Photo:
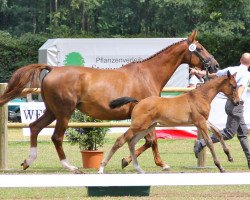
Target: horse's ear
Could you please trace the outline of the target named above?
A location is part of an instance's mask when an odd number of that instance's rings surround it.
[[[193,30],[192,34],[188,37],[188,39],[189,43],[193,43],[195,39],[197,34],[197,30]]]
[[[235,79],[237,72],[236,72],[232,75],[231,74],[229,70],[227,72],[228,79],[229,78],[232,76],[234,77]]]

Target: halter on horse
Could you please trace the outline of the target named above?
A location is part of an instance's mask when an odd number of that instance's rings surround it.
[[[193,31],[189,37],[166,48],[145,60],[128,64],[120,68],[111,70],[96,69],[85,67],[54,67],[41,64],[36,64],[30,65],[20,68],[14,73],[9,82],[6,90],[0,98],[0,106],[12,99],[20,95],[22,90],[26,87],[36,87],[38,83],[40,72],[44,69],[50,71],[45,77],[41,84],[41,92],[46,108],[44,114],[37,120],[30,124],[31,135],[30,140],[31,143],[29,157],[22,163],[23,169],[27,169],[35,160],[37,156],[37,138],[40,131],[56,119],[56,126],[52,138],[60,160],[63,167],[76,173],[80,172],[77,167],[70,164],[67,160],[62,146],[64,134],[68,126],[69,119],[76,108],[82,112],[97,119],[110,120],[129,119],[134,105],[126,105],[119,109],[110,109],[108,105],[111,100],[123,96],[130,96],[139,100],[143,99],[150,96],[160,96],[161,91],[180,64],[185,63],[195,66],[201,69],[205,69],[204,65],[208,64],[210,73],[216,71],[218,67],[218,63],[199,42],[195,40],[197,32]],[[137,151],[137,155],[139,155],[148,148],[152,147],[155,163],[165,169],[169,166],[163,162],[159,156],[157,140],[155,138],[155,133],[153,130],[151,134],[147,135],[145,144]],[[195,48],[189,49],[191,44],[195,44]],[[128,165],[130,159],[124,159]]]
[[[117,138],[117,139],[106,158],[101,162],[101,166],[98,173],[104,173],[104,168],[115,152],[127,142],[129,147],[135,169],[140,173],[144,173],[144,172],[139,165],[135,153],[135,146],[138,141],[154,129],[157,123],[170,126],[187,125],[193,124],[200,130],[205,141],[211,152],[215,164],[221,172],[225,171],[218,160],[214,150],[213,144],[208,134],[208,128],[213,130],[219,139],[227,156],[229,161],[233,161],[229,151],[224,142],[223,138],[219,132],[207,121],[209,116],[210,109],[210,105],[215,96],[220,92],[222,92],[237,105],[240,101],[237,90],[237,84],[235,78],[236,73],[232,76],[228,70],[228,75],[214,79],[199,87],[198,88],[187,93],[173,98],[163,98],[155,96],[152,96],[142,100],[138,103],[137,100],[130,97],[122,97],[112,101],[111,100],[110,107],[114,109],[129,103],[132,104],[139,103],[133,109],[131,116],[131,126],[124,134]]]

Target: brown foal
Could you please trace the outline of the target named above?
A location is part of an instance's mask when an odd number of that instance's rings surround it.
[[[215,132],[223,147],[224,151],[227,155],[229,161],[233,161],[228,148],[227,148],[221,135],[212,124],[207,121],[209,116],[210,109],[210,105],[215,96],[221,91],[237,105],[240,101],[237,90],[237,84],[235,80],[235,74],[232,76],[228,70],[228,75],[217,78],[208,82],[202,86],[185,94],[171,98],[163,98],[155,96],[152,96],[142,100],[137,104],[137,100],[130,97],[124,97],[116,99],[110,103],[110,107],[114,109],[129,103],[132,104],[136,104],[131,115],[131,126],[124,134],[117,138],[117,139],[106,158],[102,162],[98,173],[104,173],[104,168],[113,155],[123,144],[127,142],[129,147],[134,167],[140,173],[144,173],[144,172],[139,165],[135,153],[135,144],[142,138],[154,129],[157,123],[169,126],[187,125],[193,124],[200,130],[207,145],[211,152],[215,164],[219,169],[221,173],[225,171],[221,165],[215,153],[213,144],[208,134],[208,128],[212,129]]]

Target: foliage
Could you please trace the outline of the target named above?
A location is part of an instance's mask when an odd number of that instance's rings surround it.
[[[190,0],[125,0],[121,1],[111,0],[71,0],[67,1],[49,0],[0,0],[0,82],[6,82],[15,69],[23,65],[38,62],[38,49],[46,40],[50,38],[113,37],[186,37],[194,29],[198,29],[201,42],[211,52],[223,67],[237,63],[241,54],[249,49],[250,25],[250,0],[240,0],[236,1],[232,0],[198,0],[194,1]]]
[[[19,67],[32,63],[37,63],[38,57],[38,50],[42,44],[46,41],[46,38],[41,36],[34,35],[29,33],[23,35],[19,38],[11,36],[8,32],[0,31],[0,82],[7,82],[9,79],[12,73]]]
[[[248,36],[228,36],[226,37],[220,34],[214,33],[210,33],[206,32],[204,33],[200,33],[200,35],[198,35],[198,37],[202,43],[217,60],[222,68],[224,68],[228,66],[234,66],[239,64],[239,60],[243,52],[249,52],[250,37]]]
[[[0,3],[0,25],[1,29],[19,36],[25,33],[30,32],[34,34],[43,33],[68,37],[74,35],[91,34],[105,36],[118,36],[144,34],[147,35],[155,35],[163,37],[173,37],[185,35],[195,28],[199,28],[201,31],[216,32],[220,32],[223,34],[249,34],[250,18],[250,4],[249,0],[240,0],[236,1],[232,0],[208,0],[198,0],[194,1],[188,0],[166,0],[162,1],[156,0],[125,0],[121,1],[111,0],[71,0],[67,1],[49,0],[36,0],[32,1],[28,0],[2,0]]]
[[[81,151],[82,150],[96,150],[100,147],[102,147],[105,141],[105,137],[106,133],[108,130],[108,128],[98,127],[92,127],[90,128],[69,128],[66,133],[66,137],[71,144],[78,144]],[[72,122],[101,122],[101,120],[98,120],[83,114],[79,111],[77,111],[79,110],[75,111],[71,119]]]
[[[207,4],[203,11],[204,11],[203,20],[199,22],[199,26],[202,31],[212,32],[218,35],[222,35],[226,37],[236,35],[243,35],[249,34],[249,21],[247,21],[247,19],[249,20],[249,12],[250,8],[249,6],[250,4],[248,0],[242,0],[236,1],[230,0],[223,0],[219,1],[215,0],[210,0]],[[238,11],[240,10],[241,12]]]

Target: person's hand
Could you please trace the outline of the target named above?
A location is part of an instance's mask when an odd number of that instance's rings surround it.
[[[194,68],[192,68],[190,72],[190,74],[192,74],[193,75],[199,73],[197,72],[199,71]]]
[[[201,70],[197,70],[197,75],[200,77],[202,77],[206,75],[206,71],[205,70],[199,71]]]

